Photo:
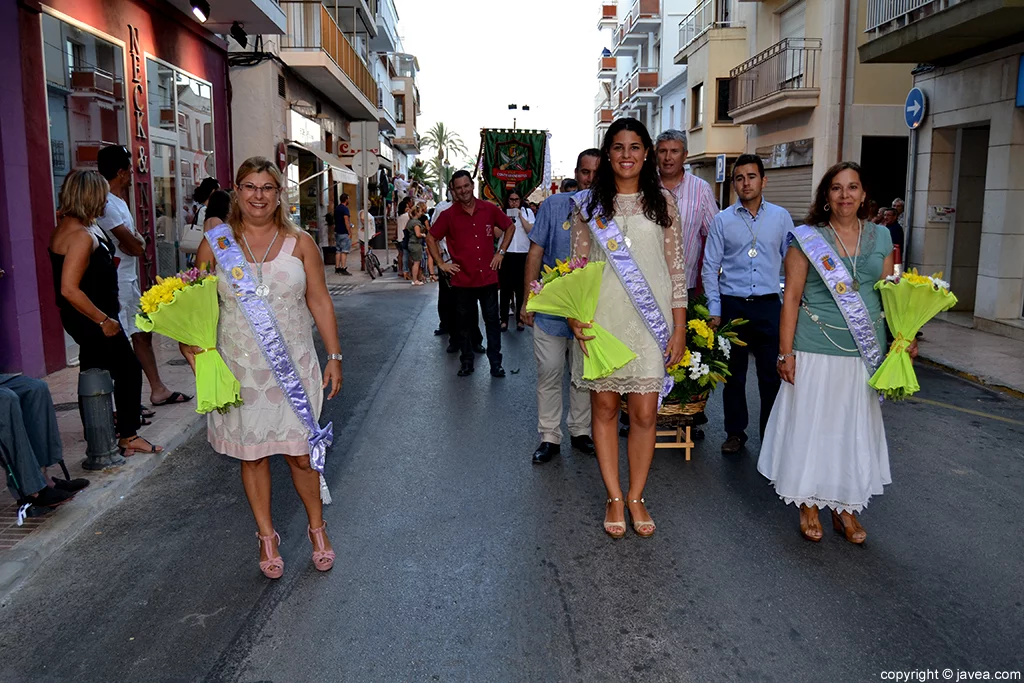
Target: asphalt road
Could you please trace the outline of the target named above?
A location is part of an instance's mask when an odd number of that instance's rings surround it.
[[[319,575],[310,564],[305,517],[282,462],[275,463],[274,510],[286,563],[285,578],[271,583],[258,572],[254,527],[234,462],[213,453],[202,434],[174,454],[119,505],[62,549],[0,611],[0,681],[276,681],[878,681],[887,670],[1024,670],[1024,541],[1020,532],[1024,493],[1024,402],[920,367],[923,400],[884,406],[894,484],[861,517],[870,538],[864,547],[852,546],[830,530],[817,546],[800,539],[795,508],[784,506],[756,470],[756,438],[743,456],[720,456],[721,398],[710,402],[708,436],[688,463],[674,451],[658,451],[645,497],[659,529],[652,539],[610,540],[601,530],[604,496],[594,459],[569,450],[542,468],[528,462],[536,441],[533,355],[530,332],[503,335],[507,379],[490,379],[483,360],[470,378],[456,378],[457,361],[430,332],[435,326],[433,289],[373,284],[337,299],[345,359],[345,388],[326,408],[338,439],[327,463],[335,502],[325,513],[339,558],[332,572]]]

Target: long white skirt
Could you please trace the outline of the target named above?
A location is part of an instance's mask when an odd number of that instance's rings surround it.
[[[886,437],[877,393],[868,386],[869,375],[861,358],[797,352],[795,385],[783,382],[771,412],[758,462],[758,470],[772,482],[778,495],[788,504],[827,507],[837,511],[860,512],[867,504],[870,496],[883,494],[883,485],[891,483]]]

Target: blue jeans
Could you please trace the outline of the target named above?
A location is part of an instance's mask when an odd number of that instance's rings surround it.
[[[47,486],[40,468],[59,463],[63,459],[62,446],[52,399],[48,386],[44,381],[30,377],[0,374],[0,452],[9,470],[6,474],[9,492],[17,499],[37,493]]]

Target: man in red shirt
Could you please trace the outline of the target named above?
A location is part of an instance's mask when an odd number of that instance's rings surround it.
[[[467,376],[474,371],[474,355],[471,329],[476,323],[476,306],[479,301],[487,335],[487,352],[492,377],[505,377],[505,372],[501,365],[501,339],[498,298],[498,272],[506,250],[514,234],[514,230],[507,230],[514,222],[494,204],[476,199],[473,194],[473,181],[469,171],[459,170],[454,173],[450,185],[456,203],[437,217],[427,236],[427,248],[441,270],[450,275],[455,301],[461,351],[459,376]],[[441,257],[437,243],[445,238],[451,262],[446,264]],[[495,229],[503,231],[504,237],[496,254],[494,247]]]

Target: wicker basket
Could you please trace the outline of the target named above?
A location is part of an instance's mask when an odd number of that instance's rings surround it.
[[[672,428],[682,425],[698,426],[706,423],[707,419],[704,415],[707,400],[707,396],[699,400],[688,403],[663,403],[658,412],[657,427],[668,427]],[[627,402],[624,396],[621,402],[621,409],[628,414]]]

